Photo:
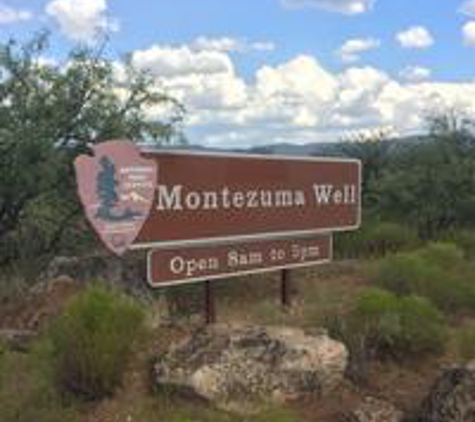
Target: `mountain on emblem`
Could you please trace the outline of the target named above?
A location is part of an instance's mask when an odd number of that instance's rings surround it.
[[[154,161],[145,159],[140,156],[140,151],[136,145],[128,141],[110,141],[93,146],[94,156],[82,155],[75,160],[76,176],[79,196],[83,205],[88,219],[106,246],[117,255],[121,255],[127,250],[137,237],[150,212],[153,201],[157,177],[157,167]]]

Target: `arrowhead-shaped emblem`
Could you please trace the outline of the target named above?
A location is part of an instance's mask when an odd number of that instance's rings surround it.
[[[83,205],[88,219],[106,246],[117,255],[122,255],[130,246],[136,238],[149,215],[153,203],[158,170],[155,162],[141,157],[139,148],[130,141],[110,141],[94,146],[93,150],[94,156],[84,155],[77,157],[75,164],[78,192],[81,201]]]

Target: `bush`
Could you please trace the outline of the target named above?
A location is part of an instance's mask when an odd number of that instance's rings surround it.
[[[475,309],[475,283],[473,283],[473,273],[471,265],[466,261],[461,250],[455,244],[441,243],[431,243],[425,247],[412,252],[405,252],[387,256],[378,263],[374,277],[377,285],[400,295],[414,294],[428,298],[441,309],[447,312],[457,312]]]
[[[401,295],[415,293],[419,293],[424,289],[423,285],[437,277],[437,269],[433,266],[425,261],[417,253],[411,252],[402,252],[393,255],[389,255],[380,261],[377,267],[376,274],[376,283],[380,286],[394,293]]]
[[[0,421],[5,422],[79,422],[79,412],[73,407],[65,407],[55,387],[53,378],[49,369],[48,361],[49,357],[43,345],[36,344],[30,354],[7,351],[0,355]]]
[[[462,359],[467,361],[475,359],[475,324],[473,323],[463,327],[457,332],[455,337],[457,353]]]
[[[380,256],[392,252],[400,251],[404,249],[412,248],[418,244],[418,238],[416,232],[406,226],[400,224],[388,222],[381,222],[371,227],[369,231],[370,245],[370,253],[374,256]]]
[[[414,296],[400,297],[381,289],[373,288],[364,292],[358,299],[354,312],[350,317],[354,322],[353,329],[363,335],[366,349],[381,357],[395,357],[402,358],[425,355],[440,352],[443,348],[447,333],[444,321],[438,310],[426,299]]]
[[[428,264],[431,264],[442,270],[460,270],[465,264],[464,254],[462,250],[453,243],[437,242],[433,243],[429,243],[426,247],[419,250],[418,253]]]
[[[335,234],[335,249],[336,255],[342,258],[377,257],[385,256],[388,253],[414,248],[418,243],[417,234],[409,228],[400,224],[389,222],[378,222],[364,225],[360,230],[353,232]]]
[[[65,392],[71,392],[85,399],[97,399],[111,394],[120,383],[129,358],[135,344],[143,331],[144,315],[139,306],[130,299],[116,292],[112,292],[103,287],[96,286],[88,289],[73,300],[63,314],[53,325],[51,332],[51,336],[54,352],[54,362],[56,377],[60,388]]]
[[[464,253],[466,258],[471,258],[475,257],[475,230],[471,229],[464,229],[450,232],[444,237],[444,241],[453,243],[457,245]]]

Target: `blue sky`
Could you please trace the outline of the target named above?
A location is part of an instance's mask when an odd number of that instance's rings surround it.
[[[66,51],[78,42],[93,44],[99,33],[110,33],[109,53],[113,59],[126,52],[134,52],[134,64],[153,73],[157,83],[184,103],[189,113],[185,130],[192,142],[222,147],[244,146],[277,142],[293,142],[332,141],[357,134],[381,130],[402,134],[418,132],[424,129],[423,116],[437,109],[456,108],[470,114],[475,111],[475,0],[180,0],[136,1],[114,0],[0,0],[0,41],[10,37],[25,38],[35,30],[46,27],[53,30],[53,47],[50,58],[60,60]]]

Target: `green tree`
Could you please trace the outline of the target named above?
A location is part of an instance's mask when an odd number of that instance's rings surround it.
[[[49,34],[39,34],[25,44],[12,40],[0,45],[0,265],[21,258],[51,253],[76,243],[72,240],[81,224],[81,211],[77,200],[72,162],[79,153],[87,153],[91,145],[110,139],[128,139],[151,143],[170,143],[184,141],[179,128],[185,112],[180,104],[156,88],[148,75],[135,69],[128,58],[116,63],[104,58],[104,49],[75,48],[70,52],[64,65],[47,65],[40,59],[48,54]],[[147,118],[146,110],[159,105],[169,108],[171,117],[166,121],[158,121]],[[122,77],[118,78],[116,70],[120,65]],[[68,243],[62,242],[67,237]]]
[[[358,133],[354,135],[351,139],[343,139],[338,150],[345,156],[358,159],[362,162],[362,179],[363,201],[366,208],[370,207],[376,200],[374,186],[376,181],[379,180],[384,169],[388,164],[391,158],[393,144],[390,139],[390,134],[383,129],[378,129],[368,134]]]
[[[435,115],[429,119],[429,136],[425,141],[406,148],[399,154],[393,158],[377,182],[378,201],[375,205],[376,212],[384,217],[412,223],[418,230],[420,237],[426,239],[436,238],[445,231],[462,226],[473,225],[475,218],[475,138],[470,120],[458,118],[456,114],[450,113]]]

